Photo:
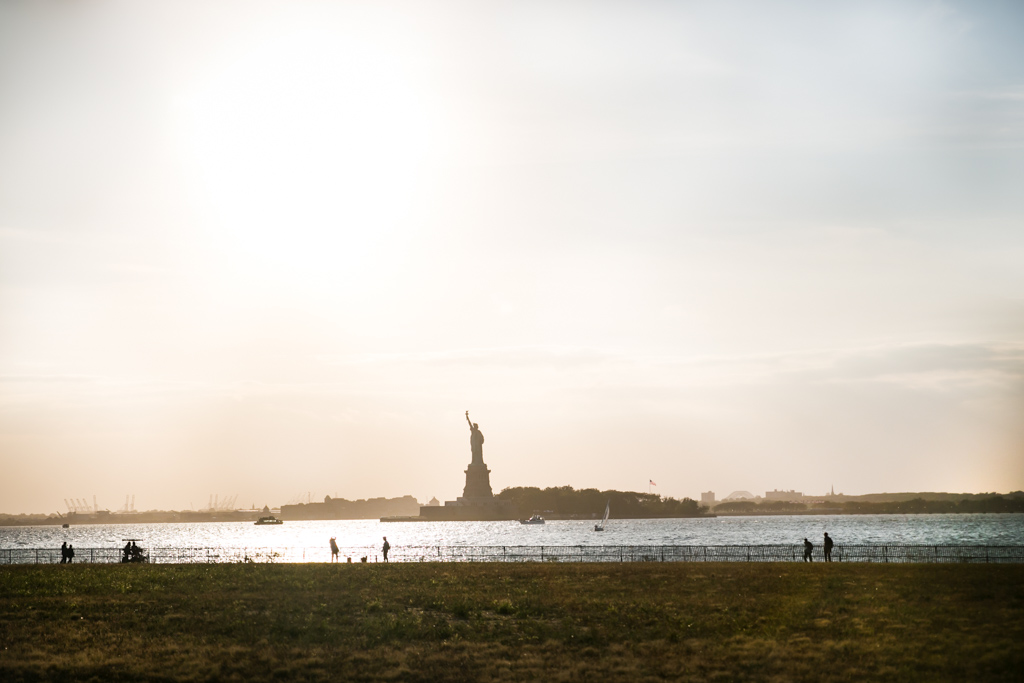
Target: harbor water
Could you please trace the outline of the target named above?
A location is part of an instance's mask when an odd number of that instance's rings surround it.
[[[901,545],[1024,546],[1024,514],[938,514],[934,515],[861,515],[737,516],[691,519],[610,519],[604,532],[594,532],[594,520],[551,520],[544,524],[524,525],[514,521],[488,522],[403,522],[383,523],[376,520],[335,520],[286,522],[277,526],[258,526],[248,522],[168,523],[99,525],[0,527],[0,550],[57,549],[66,541],[79,549],[120,549],[127,539],[135,539],[143,548],[177,552],[182,557],[201,552],[210,557],[275,557],[274,548],[282,561],[326,561],[330,558],[329,539],[335,536],[344,556],[378,558],[383,536],[387,536],[396,559],[402,556],[401,548],[508,546],[723,546],[800,545],[806,537],[818,546],[826,530],[838,545]]]

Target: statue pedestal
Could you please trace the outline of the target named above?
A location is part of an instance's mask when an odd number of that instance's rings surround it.
[[[475,456],[465,471],[466,478],[463,494],[454,501],[446,501],[443,506],[421,506],[419,519],[429,521],[489,521],[517,519],[516,508],[510,502],[494,497],[489,478],[490,471],[483,462],[481,449],[483,441],[482,434],[478,442],[470,442]]]
[[[466,482],[462,498],[477,500],[493,498],[493,494],[489,480],[489,476],[490,470],[482,463],[471,463],[465,471],[466,477]]]

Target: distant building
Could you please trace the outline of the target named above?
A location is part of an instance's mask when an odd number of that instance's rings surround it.
[[[701,504],[708,507],[713,507],[716,501],[715,498],[715,493],[711,491],[701,493]]]
[[[755,496],[750,492],[740,490],[742,491],[735,491],[728,495],[724,500],[728,501],[731,500],[754,500]]]
[[[792,490],[787,491],[775,490],[766,492],[765,499],[771,501],[803,502],[804,497],[803,493]]]
[[[432,507],[436,507],[440,506],[440,502],[436,497],[432,497],[430,501],[426,505]]]
[[[419,511],[419,504],[414,497],[407,495],[402,497],[389,499],[383,497],[352,501],[326,496],[323,503],[311,503],[291,505],[282,505],[281,510],[281,518],[287,521],[300,520],[359,519],[378,519],[384,516],[403,515],[412,515]]]

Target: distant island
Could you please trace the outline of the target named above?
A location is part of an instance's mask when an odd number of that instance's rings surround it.
[[[763,515],[929,514],[951,513],[1024,513],[1024,492],[971,494],[967,493],[915,492],[866,494],[859,496],[836,495],[805,502],[767,499],[725,500],[709,505],[688,498],[678,499],[649,493],[575,488],[569,486],[542,488],[535,487],[509,487],[494,497],[507,504],[520,516],[540,514],[550,519],[593,519],[600,516],[606,503],[610,501],[611,517],[617,519]],[[0,526],[168,523],[226,522],[255,521],[259,516],[273,512],[285,520],[317,520],[372,519],[388,515],[411,515],[421,507],[414,497],[408,495],[397,498],[375,498],[354,500],[326,497],[324,502],[284,505],[279,509],[225,510],[118,512],[27,514],[0,514]]]
[[[706,508],[702,508],[696,501],[689,498],[678,499],[647,493],[610,490],[584,489],[576,490],[569,486],[542,488],[533,487],[513,487],[502,490],[496,498],[507,501],[517,508],[521,516],[540,514],[550,519],[592,519],[602,516],[606,503],[610,504],[611,518],[618,519],[657,518],[682,518],[711,516]]]
[[[412,515],[418,513],[420,505],[413,496],[407,495],[402,497],[389,499],[383,497],[352,501],[326,496],[323,502],[287,505],[281,507],[281,518],[285,520],[334,520],[357,519],[374,519],[390,515]]]
[[[42,514],[0,514],[0,526],[107,524],[183,523],[255,521],[260,516],[270,512],[269,507],[262,510],[195,510],[175,511],[153,510],[127,513],[104,510],[86,513],[77,512]]]
[[[10,515],[0,513],[0,526],[110,524],[226,522],[255,521],[261,516],[273,513],[285,521],[314,520],[376,519],[384,515],[409,514],[418,510],[419,505],[414,497],[408,495],[398,498],[374,498],[351,501],[340,498],[325,497],[323,502],[316,502],[282,505],[279,510],[268,507],[248,509],[217,509],[177,511],[113,512],[102,510],[88,513],[74,512],[67,513]]]
[[[958,513],[1024,513],[1024,492],[1016,491],[1007,494],[897,493],[868,494],[861,496],[830,496],[825,499],[808,502],[763,499],[727,500],[720,502],[709,508],[716,515],[782,515],[805,514],[923,514]]]

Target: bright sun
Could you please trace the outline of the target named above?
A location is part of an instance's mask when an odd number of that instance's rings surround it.
[[[235,278],[258,280],[273,271],[279,281],[298,283],[328,275],[348,280],[359,277],[393,234],[409,221],[409,208],[431,175],[426,166],[437,156],[439,139],[435,102],[421,75],[414,72],[416,61],[387,42],[365,36],[328,34],[314,28],[255,44],[223,61],[222,67],[186,101],[181,125],[196,181],[212,219],[215,248],[231,257]]]

